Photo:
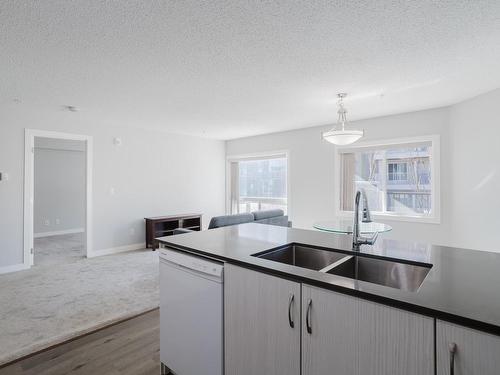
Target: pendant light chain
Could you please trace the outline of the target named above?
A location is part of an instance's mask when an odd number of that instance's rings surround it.
[[[355,142],[364,136],[364,130],[346,130],[345,125],[347,122],[347,111],[344,105],[343,99],[348,95],[345,93],[340,93],[337,95],[339,99],[337,103],[338,105],[338,121],[337,125],[333,127],[330,131],[324,132],[322,134],[323,139],[333,144],[340,145],[346,145],[351,144]]]
[[[338,102],[338,108],[339,106],[338,113],[338,123],[340,123],[344,132],[345,129],[345,124],[347,121],[346,115],[347,111],[344,106],[343,99],[346,95],[347,94],[342,93],[340,94],[338,94],[339,99]]]

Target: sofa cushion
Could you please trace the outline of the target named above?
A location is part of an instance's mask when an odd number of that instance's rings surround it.
[[[281,209],[272,209],[270,210],[266,210],[256,211],[252,212],[253,215],[256,221],[273,218],[276,217],[284,216],[284,211]]]
[[[254,220],[254,215],[251,213],[241,213],[243,214],[228,215],[213,217],[210,222],[208,228],[209,229],[240,224],[244,223],[253,222]]]
[[[257,220],[255,221],[256,223],[273,225],[287,227],[291,227],[291,222],[289,222],[288,217],[289,216],[276,216],[278,217],[273,217],[265,219]]]

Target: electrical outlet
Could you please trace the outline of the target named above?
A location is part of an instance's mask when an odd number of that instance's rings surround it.
[[[44,225],[46,226],[50,226],[50,220],[49,219],[45,219],[44,221]]]
[[[58,218],[55,219],[55,224],[58,225],[60,225],[60,219]]]
[[[116,191],[114,187],[110,187],[109,191],[110,195],[115,195]]]
[[[135,228],[131,227],[129,230],[129,233],[131,236],[135,235]]]

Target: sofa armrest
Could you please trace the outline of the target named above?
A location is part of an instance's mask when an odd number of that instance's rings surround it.
[[[176,228],[175,230],[174,228],[173,235],[182,234],[193,232],[194,232],[193,230],[182,228]]]

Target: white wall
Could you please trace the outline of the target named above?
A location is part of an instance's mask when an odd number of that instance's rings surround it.
[[[353,127],[366,129],[366,140],[384,139],[422,135],[439,134],[441,139],[441,224],[428,224],[383,220],[394,227],[394,231],[382,235],[390,238],[421,241],[437,244],[500,252],[500,215],[500,131],[498,109],[500,102],[500,89],[493,91],[450,107],[371,119],[353,123]],[[244,154],[277,150],[290,150],[291,216],[294,226],[310,229],[314,221],[331,218],[334,214],[334,148],[321,139],[321,132],[331,127],[325,126],[228,141],[226,145],[226,155]]]
[[[225,158],[224,142],[164,133],[138,130],[108,123],[106,116],[91,116],[84,111],[75,113],[13,102],[2,104],[0,115],[0,172],[9,174],[9,181],[0,181],[0,268],[22,263],[24,128],[32,128],[92,135],[94,139],[94,185],[93,217],[94,223],[94,249],[99,250],[144,242],[143,216],[192,211],[203,211],[206,226],[210,217],[224,212],[224,190]],[[499,125],[496,113],[500,100],[500,89],[451,107],[379,118],[357,122],[356,126],[366,128],[366,139],[391,138],[428,134],[441,134],[441,224],[421,224],[392,222],[395,231],[385,236],[481,249],[498,250],[500,237],[498,226],[500,171]],[[334,183],[333,164],[334,152],[332,147],[321,139],[321,132],[330,126],[325,126],[229,141],[225,144],[229,155],[286,149],[290,151],[291,217],[295,226],[310,228],[314,221],[331,217],[333,210],[333,189]],[[119,147],[113,145],[113,137],[122,137],[123,145]],[[481,130],[472,136],[469,129]],[[115,195],[110,194],[110,187],[115,187]]]
[[[0,171],[9,174],[9,181],[0,181],[0,268],[23,263],[23,179],[24,157],[24,128],[30,128],[91,135],[94,139],[93,210],[93,244],[96,251],[144,242],[144,223],[143,218],[147,216],[188,212],[203,212],[205,226],[211,216],[224,213],[224,163],[225,147],[224,142],[171,134],[127,128],[119,124],[110,124],[105,116],[82,111],[76,113],[60,110],[56,104],[53,108],[12,102],[2,104],[0,115]],[[120,137],[123,142],[122,146],[114,146],[113,137]],[[116,190],[114,196],[109,192],[112,187]]]
[[[54,140],[49,144],[43,139],[35,138],[34,163],[34,233],[40,235],[56,232],[72,230],[80,230],[85,229],[85,197],[86,176],[85,143],[80,141],[82,147],[72,147],[73,143],[66,140]]]
[[[226,155],[233,155],[276,150],[290,150],[290,198],[291,218],[294,227],[310,229],[315,221],[331,219],[334,215],[334,146],[322,140],[321,133],[332,126],[323,126],[228,141],[226,145]],[[449,173],[447,166],[449,162],[449,107],[378,118],[352,123],[355,128],[365,128],[365,140],[370,140],[407,137],[422,135],[439,134],[441,138],[441,157],[442,191],[448,191]],[[449,199],[442,193],[442,211],[441,224],[430,224],[395,221],[386,221],[394,228],[392,232],[384,235],[389,238],[419,240],[440,244],[446,243],[449,226]]]
[[[499,114],[500,102],[500,89],[461,103],[452,107],[450,135],[452,147],[451,182],[451,214],[452,220],[450,240],[456,246],[500,251],[500,118]]]

